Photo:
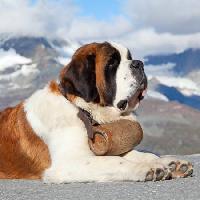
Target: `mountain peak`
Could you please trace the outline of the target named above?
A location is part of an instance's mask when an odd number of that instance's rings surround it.
[[[161,65],[169,63],[174,63],[175,65],[174,69],[173,67],[174,72],[178,75],[186,75],[193,71],[198,70],[200,70],[200,49],[196,48],[187,48],[189,49],[185,49],[183,52],[179,53],[174,53],[163,55],[150,55],[145,57],[145,65]]]

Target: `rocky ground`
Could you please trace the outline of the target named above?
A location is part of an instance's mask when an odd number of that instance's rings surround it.
[[[152,199],[155,200],[177,200],[183,200],[187,199],[194,200],[199,200],[200,194],[199,185],[200,187],[200,155],[193,155],[189,156],[180,157],[191,161],[194,165],[194,173],[193,177],[188,178],[184,178],[173,180],[164,181],[156,182],[127,182],[105,183],[84,183],[62,184],[45,184],[39,181],[19,181],[15,180],[7,181],[0,181],[0,199],[5,200],[9,200],[13,199],[18,200],[28,199],[45,200],[57,199],[58,200],[69,199],[73,199],[75,200],[80,199],[87,200],[91,199],[100,200],[110,200],[121,199],[125,200],[134,199],[141,200],[139,199],[146,200]]]
[[[144,137],[142,143],[137,147],[138,149],[152,152],[160,154],[170,154],[181,155],[199,153],[200,139],[200,125],[199,121],[200,117],[200,112],[192,108],[176,102],[166,102],[158,100],[153,99],[149,99],[143,101],[140,106],[138,111],[136,112],[138,120],[141,124],[143,128],[144,132]]]

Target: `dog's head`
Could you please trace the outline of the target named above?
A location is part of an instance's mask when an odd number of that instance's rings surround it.
[[[67,66],[62,69],[60,76],[60,84],[63,91],[67,98],[72,101],[77,97],[81,97],[87,102],[93,102],[101,105],[102,106],[111,106],[115,107],[119,109],[123,112],[134,109],[138,104],[143,97],[145,90],[147,86],[147,81],[142,62],[138,60],[133,60],[130,53],[128,49],[119,44],[113,43],[103,42],[105,43],[93,43],[85,45],[78,49],[73,56],[71,62]]]

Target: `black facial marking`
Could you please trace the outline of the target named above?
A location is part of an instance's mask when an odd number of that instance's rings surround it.
[[[79,96],[83,98],[88,102],[91,101],[96,102],[94,101],[99,101],[99,98],[96,86],[95,62],[95,55],[89,55],[83,60],[78,60],[76,59],[71,61],[65,74],[61,81],[61,85],[64,90],[65,93],[72,94],[76,96]]]
[[[118,52],[116,52],[112,54],[110,59],[109,60],[107,66],[108,67],[114,69],[112,68],[117,68],[118,64],[119,66],[120,60],[120,56]]]
[[[127,58],[128,60],[132,60],[132,57],[130,51],[128,50],[127,54]]]
[[[120,62],[121,58],[119,53],[116,49],[115,51],[110,57],[110,58],[107,63],[105,67],[105,76],[106,84],[107,102],[108,105],[112,105],[114,98],[116,94],[116,72]]]
[[[145,79],[144,66],[143,62],[139,60],[133,60],[130,66],[133,77],[134,75],[136,80],[139,84],[142,80],[143,80]]]

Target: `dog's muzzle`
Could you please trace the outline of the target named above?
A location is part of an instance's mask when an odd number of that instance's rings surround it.
[[[131,71],[137,82],[137,86],[138,87],[134,88],[134,94],[126,98],[128,99],[124,99],[118,102],[117,106],[121,111],[126,110],[127,107],[134,108],[136,104],[142,100],[143,100],[147,90],[147,78],[144,71],[144,65],[142,61],[138,60],[133,60],[130,66],[131,70]]]

